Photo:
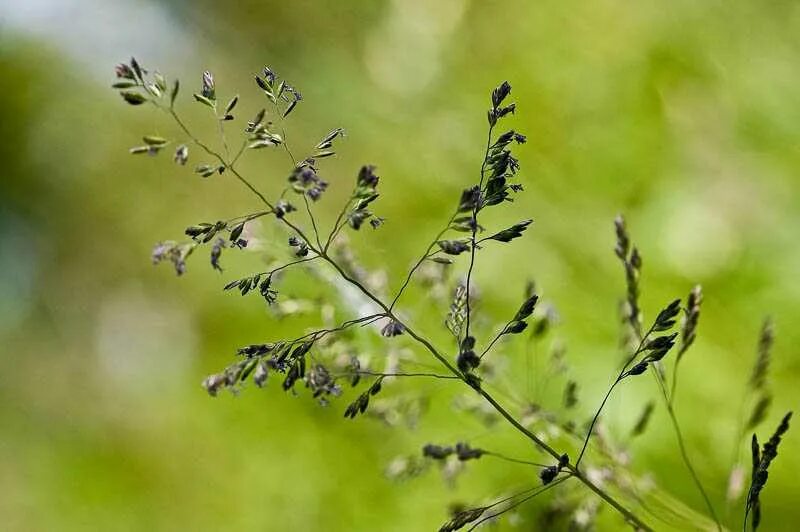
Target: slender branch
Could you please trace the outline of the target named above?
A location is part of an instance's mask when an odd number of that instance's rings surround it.
[[[326,252],[341,228],[340,223],[342,223],[344,217],[347,211],[353,200],[353,196],[355,193],[355,189],[348,199],[344,204],[337,217],[330,233],[326,240],[325,244],[322,248],[324,252]]]
[[[674,430],[682,459],[704,501],[705,505],[716,525],[718,531],[722,532],[722,526],[709,497],[689,457],[685,444],[681,429],[671,401],[671,397],[667,393],[666,384],[663,379],[657,368],[652,367],[652,372],[658,384]]]
[[[288,145],[286,141],[286,133],[284,125],[284,118],[278,107],[276,101],[275,105],[277,113],[280,118],[281,124],[282,140],[281,144],[292,162],[293,166],[297,167],[297,162]]]
[[[243,185],[244,185],[264,203],[271,211],[275,210],[273,206],[266,197],[238,172],[233,168],[232,163],[228,163],[220,154],[209,147],[191,133],[191,132],[172,107],[166,108],[156,105],[161,109],[169,113],[187,136],[198,146],[208,154],[215,158],[226,168],[230,170]]]
[[[668,403],[672,406],[674,403],[677,387],[678,366],[680,361],[685,353],[691,345],[691,344],[682,343],[680,348],[676,355],[676,361],[673,369],[671,389],[668,398]]]
[[[242,221],[246,222],[265,216],[272,214],[272,211],[261,211],[253,213],[242,215],[226,220],[226,223],[230,224],[241,220]]]
[[[595,413],[592,419],[583,442],[582,447],[576,462],[576,467],[579,465],[585,452],[592,434],[595,425],[606,403],[615,387],[621,382],[623,373],[621,373],[609,388],[602,401],[599,407]]]
[[[320,240],[320,234],[318,230],[315,218],[311,210],[306,194],[303,194],[302,197],[310,220],[312,225],[316,242],[320,250],[324,249],[322,244]]]
[[[347,224],[346,220],[337,220],[329,236],[323,249],[327,252],[328,249],[333,243],[343,227]],[[345,206],[345,211],[351,203],[352,202],[348,202]]]
[[[545,464],[529,461],[518,459],[511,457],[506,456],[502,454],[491,451],[484,450],[484,455],[491,456],[510,462],[528,465],[544,468],[549,467],[553,464]]]
[[[249,277],[253,277],[257,275],[271,275],[280,271],[288,268],[295,265],[308,262],[315,260],[319,258],[319,255],[313,257],[309,257],[293,261],[290,262],[270,270],[250,275]]]
[[[230,153],[225,133],[224,128],[224,123],[216,113],[216,107],[214,111],[219,127],[219,133],[221,142],[223,146],[224,151],[227,158],[230,159]]]
[[[293,345],[299,342],[312,338],[316,341],[323,337],[333,333],[339,332],[357,324],[368,324],[386,317],[386,315],[382,313],[365,316],[346,321],[334,328],[328,329],[320,329],[296,338],[289,343]]]
[[[584,441],[583,445],[576,462],[576,467],[579,465],[585,452],[592,434],[593,429],[603,409],[613,390],[621,381],[624,377],[628,368],[636,359],[643,350],[646,341],[652,333],[655,327],[655,322],[645,335],[641,336],[638,347],[625,363],[614,381],[605,395],[603,400],[593,417],[586,435]],[[637,332],[637,335],[641,334]]]
[[[729,471],[732,471],[740,465],[740,457],[742,442],[745,436],[746,428],[744,417],[744,412],[747,401],[747,390],[741,397],[736,417],[738,421],[733,443],[732,454],[730,458],[730,464]],[[732,500],[726,497],[725,514],[726,521],[730,518]]]
[[[249,142],[248,139],[245,138],[242,143],[239,150],[231,161],[231,166],[235,165],[246,149],[247,146]]]
[[[469,336],[471,320],[471,310],[470,297],[471,277],[474,266],[476,250],[476,234],[478,227],[477,218],[481,205],[480,199],[476,203],[472,215],[472,224],[470,254],[470,261],[466,281],[466,315],[465,338]],[[488,130],[486,149],[480,172],[479,190],[482,191],[486,166],[488,161],[489,153],[494,125],[491,125]]]
[[[284,217],[280,218],[281,222],[282,222],[290,228],[306,243],[310,250],[319,255],[323,255],[320,249],[315,248],[311,241],[300,228],[288,220]]]
[[[345,376],[354,374],[368,376],[393,377],[427,377],[441,379],[458,380],[459,377],[451,375],[446,375],[431,373],[418,373],[396,372],[391,372],[387,373],[381,372],[374,372],[365,370],[353,371],[349,374],[337,375],[340,376]]]
[[[422,256],[410,270],[407,275],[405,280],[389,307],[391,310],[396,305],[406,288],[409,284],[414,274],[424,261],[428,259],[431,255],[431,250],[446,232],[450,227],[453,221],[459,212],[456,210],[446,225],[445,228],[440,231],[426,249],[426,250]]]
[[[517,507],[538,495],[553,488],[574,475],[568,474],[558,479],[557,479],[546,485],[537,487],[533,492],[503,509],[499,511],[484,517],[479,520],[471,527],[467,530],[470,532],[474,530],[483,523],[489,520],[499,516]],[[517,494],[511,498],[519,497],[522,494]]]
[[[675,414],[671,405],[668,405],[668,412],[674,428],[679,446],[681,455],[684,462],[692,477],[695,484],[703,499],[705,504],[719,531],[722,532],[722,526],[709,497],[699,477],[694,468],[690,459],[685,445],[683,436]]]
[[[541,489],[542,485],[537,485],[530,488],[521,491],[512,495],[505,497],[483,507],[484,511],[495,507],[512,500],[517,498],[528,494],[534,491]]]
[[[281,145],[292,162],[293,167],[297,167],[297,162],[287,142],[286,130],[284,125],[285,119],[281,112],[276,97],[273,101],[276,114],[279,117],[282,137]],[[319,232],[317,227],[316,220],[312,212],[305,193],[302,194],[306,210],[312,225],[316,242],[319,249],[323,249],[320,239]],[[305,236],[303,240],[307,240]]]
[[[500,338],[503,334],[503,333],[513,321],[512,319],[511,321],[507,322],[502,329],[501,329],[484,350],[479,357],[481,359],[489,352],[494,345]]]
[[[285,118],[283,114],[280,109],[278,102],[278,98],[275,98],[270,100],[272,101],[275,109],[275,114],[279,117],[282,136],[282,140],[281,144],[291,160],[294,167],[297,167],[297,162],[290,149],[286,142],[286,132],[284,124]]]

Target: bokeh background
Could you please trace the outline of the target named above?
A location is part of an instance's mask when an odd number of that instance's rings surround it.
[[[772,315],[778,332],[770,384],[777,399],[760,433],[766,438],[783,412],[798,406],[800,290],[800,40],[800,6],[794,2],[624,2],[420,0],[312,2],[235,1],[0,0],[0,512],[5,530],[431,530],[442,524],[450,503],[481,501],[524,480],[528,471],[480,462],[449,489],[435,473],[399,486],[382,474],[389,460],[431,441],[445,442],[480,434],[479,444],[509,432],[499,424],[489,435],[471,418],[451,411],[448,394],[431,385],[433,407],[416,431],[387,428],[374,421],[343,422],[344,400],[322,409],[306,398],[283,395],[278,386],[210,399],[198,383],[233,360],[235,346],[296,333],[320,320],[317,310],[280,320],[257,300],[222,294],[222,281],[259,269],[263,250],[229,262],[222,278],[196,256],[184,278],[149,262],[153,242],[179,236],[186,225],[258,209],[252,198],[225,176],[203,180],[168,159],[127,155],[145,133],[177,133],[156,110],[126,106],[110,88],[114,65],[133,56],[186,86],[179,108],[203,135],[214,131],[188,97],[204,68],[214,71],[221,95],[242,94],[243,117],[264,105],[251,77],[266,63],[300,88],[305,99],[292,116],[288,136],[309,144],[337,125],[348,131],[337,158],[323,164],[333,190],[319,205],[324,220],[331,220],[361,163],[378,164],[383,194],[377,210],[388,219],[380,233],[359,233],[352,243],[366,265],[388,269],[393,286],[445,218],[462,187],[472,182],[481,158],[488,91],[508,78],[520,112],[510,123],[530,138],[519,150],[525,193],[492,223],[535,218],[526,238],[479,261],[484,311],[498,317],[519,303],[526,280],[533,278],[560,315],[557,337],[565,340],[587,416],[603,394],[619,359],[617,307],[624,281],[613,251],[612,218],[622,211],[644,256],[643,304],[650,316],[666,302],[702,282],[706,295],[698,345],[684,361],[678,408],[699,472],[722,509],[741,404],[762,318]],[[664,410],[658,407],[648,432],[632,444],[633,468],[698,510],[702,507],[677,454]],[[800,432],[791,429],[763,496],[764,530],[795,530],[800,522]],[[624,436],[645,401],[657,395],[650,380],[622,391],[609,407],[610,429]],[[241,168],[274,197],[288,170],[281,153],[248,155]],[[422,304],[419,289],[408,300],[422,329],[439,338],[444,308]],[[517,456],[532,452],[510,432],[503,449]],[[617,531],[621,523],[605,510],[598,528]],[[740,526],[740,507],[735,507],[728,526]],[[537,400],[559,404],[558,390]],[[510,342],[508,356],[523,356]]]

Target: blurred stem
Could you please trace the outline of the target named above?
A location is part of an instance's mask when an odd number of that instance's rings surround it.
[[[736,468],[740,467],[740,456],[742,443],[746,431],[744,418],[743,418],[748,395],[747,390],[742,396],[739,405],[737,417],[738,423],[734,437],[734,442],[730,464],[728,482],[730,484],[730,477]],[[732,500],[726,497],[725,514],[725,519],[729,520],[732,508],[732,504],[740,495]]]
[[[685,354],[693,343],[688,343],[682,342],[679,350],[676,355],[675,359],[675,363],[673,369],[671,389],[668,397],[668,400],[671,405],[674,404],[676,394],[677,390],[678,376],[678,370],[680,362]]]
[[[230,160],[230,153],[224,129],[224,121],[220,119],[220,117],[216,115],[216,109],[215,111],[215,116],[217,120],[218,124],[220,138],[226,157]]]
[[[568,474],[545,485],[520,493],[485,508],[487,509],[499,504],[520,496],[526,493],[530,493],[530,494],[511,504],[507,507],[499,511],[481,518],[470,527],[467,532],[470,532],[474,530],[484,522],[497,517],[519,506],[534,497],[556,486],[572,477],[572,474]]]
[[[360,371],[355,371],[350,374],[344,374],[338,376],[346,376],[354,374],[366,376],[393,377],[427,377],[441,379],[459,379],[459,377],[451,375],[446,375],[431,373],[424,373],[391,372],[387,373],[381,372],[374,372],[366,370],[358,370]]]
[[[681,429],[670,398],[667,392],[666,384],[662,375],[657,367],[651,366],[652,372],[658,384],[674,430],[682,459],[704,501],[705,505],[716,525],[718,531],[722,532],[722,527],[709,497],[689,457],[685,444]]]

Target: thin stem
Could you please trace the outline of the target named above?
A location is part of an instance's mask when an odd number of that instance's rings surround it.
[[[531,331],[531,333],[525,345],[525,364],[526,368],[525,373],[526,395],[525,394],[526,399],[530,401],[532,397],[531,389],[532,387],[531,380],[531,361],[530,363],[531,355],[531,344],[536,341]],[[534,355],[536,354],[534,351]]]
[[[287,142],[286,130],[284,124],[285,120],[278,103],[276,98],[273,102],[276,114],[279,116],[281,127],[282,138],[281,145],[293,164],[293,167],[297,167],[297,162]],[[316,242],[319,250],[323,250],[315,218],[312,212],[305,193],[302,194],[307,213],[311,222]],[[307,240],[305,236],[303,240]]]
[[[207,153],[215,158],[226,168],[247,188],[255,195],[269,208],[270,212],[275,212],[275,209],[271,202],[234,168],[233,164],[226,161],[220,154],[209,147],[196,137],[191,132],[176,112],[172,106],[165,108],[156,103],[155,105],[160,109],[170,114],[177,124],[192,141]],[[288,220],[284,216],[279,218],[282,222],[298,234],[307,244],[310,250],[319,255],[321,250],[315,249],[301,229]],[[292,152],[288,152],[290,156]]]
[[[216,115],[216,109],[215,112],[215,116],[217,119],[219,126],[219,131],[221,142],[223,146],[224,151],[227,158],[230,159],[230,153],[229,149],[224,130],[224,124],[222,120]]]
[[[275,105],[276,111],[280,119],[281,124],[282,140],[281,144],[292,162],[293,166],[296,167],[297,163],[295,158],[293,154],[286,141],[286,132],[284,124],[284,119],[283,115],[280,111],[276,100]]]
[[[642,507],[649,514],[656,519],[666,522],[663,517],[654,512],[650,509],[642,498],[631,485],[627,488],[631,490],[631,494],[634,498]],[[576,432],[573,427],[566,425],[557,425],[569,436],[576,440],[579,444],[583,442],[584,436]],[[599,451],[606,460],[613,462],[617,459],[615,455],[610,450],[605,447],[601,447]],[[684,516],[670,507],[664,508],[669,511],[674,515],[681,518]],[[520,407],[526,404],[523,400],[511,398]]]
[[[310,240],[305,234],[299,227],[295,225],[284,217],[279,219],[295,232],[304,241],[311,251],[321,256],[323,255],[321,250],[315,248]]]
[[[319,233],[316,222],[315,218],[311,210],[306,194],[302,195],[304,202],[305,206],[312,225],[316,242],[320,250],[324,249],[321,243]]]
[[[285,121],[283,114],[280,109],[276,98],[273,102],[276,114],[279,117],[282,137],[281,145],[292,162],[293,167],[297,168],[297,162],[287,142],[286,130],[284,125]],[[302,194],[302,195],[307,213],[311,222],[316,242],[319,250],[323,250],[315,218],[312,212],[305,193]],[[305,236],[303,240],[307,240]]]
[[[492,341],[490,343],[484,350],[479,357],[481,359],[487,354],[502,335],[502,333],[496,335]],[[508,326],[507,324],[506,327]]]
[[[509,326],[514,320],[507,322],[501,330],[493,339],[489,344],[484,350],[479,357],[481,359],[489,352],[494,345],[500,338]]]
[[[249,189],[269,208],[274,211],[274,207],[266,198],[263,194],[259,191],[247,180],[237,171],[233,167],[229,165],[228,168],[236,177],[239,181]]]
[[[722,526],[711,502],[709,497],[704,488],[701,481],[692,464],[687,452],[681,430],[674,412],[671,406],[668,406],[668,411],[674,427],[682,458],[693,479],[696,486],[701,495],[708,510],[716,524],[718,530],[722,532]]]
[[[621,373],[609,388],[604,398],[592,419],[588,429],[580,452],[576,462],[576,467],[579,465],[585,452],[592,434],[595,425],[604,407],[612,392],[622,379],[622,375]]]
[[[737,414],[738,424],[734,438],[732,453],[729,470],[731,475],[736,467],[740,467],[740,459],[741,447],[745,434],[745,422],[743,418],[745,406],[747,401],[747,392],[742,395]],[[731,504],[736,501],[726,497],[725,514],[726,520],[729,519],[732,508]]]
[[[494,125],[490,125],[488,132],[484,158],[481,166],[480,173],[479,189],[481,192],[473,210],[472,217],[472,224],[470,254],[470,261],[466,281],[466,315],[465,338],[469,336],[471,320],[470,290],[471,282],[471,277],[474,266],[476,250],[476,234],[478,227],[477,216],[481,206],[481,198],[485,171],[488,159]]]
[[[391,303],[389,307],[391,310],[396,305],[406,288],[409,284],[414,274],[424,261],[431,256],[431,250],[450,227],[458,212],[456,209],[456,211],[445,226],[445,228],[440,231],[426,249],[426,250],[422,256],[410,270],[407,275],[404,282]]]
[[[324,252],[326,252],[341,228],[340,225],[346,213],[348,208],[351,204],[353,199],[353,195],[355,194],[355,189],[351,194],[347,202],[345,202],[336,219],[332,229],[327,239],[325,244],[322,248]]]
[[[505,497],[483,507],[484,511],[495,507],[512,500],[517,498],[528,494],[541,488],[541,485],[536,485],[536,486],[526,489],[512,495]]]
[[[490,451],[484,451],[484,455],[491,456],[510,462],[534,466],[544,468],[548,467],[553,464],[543,464],[535,462],[518,459],[511,457],[506,456],[502,454]]]
[[[319,258],[318,254],[317,256],[305,258],[287,263],[274,269],[250,275],[249,277],[253,277],[257,275],[272,275],[280,271],[288,268],[295,265],[308,262],[315,260]]]
[[[245,138],[237,153],[231,161],[230,165],[232,166],[236,164],[236,163],[245,151],[248,144],[248,140],[246,139]]]
[[[722,531],[722,527],[709,497],[688,455],[681,429],[670,398],[667,394],[666,385],[657,367],[652,367],[652,371],[657,382],[666,406],[671,422],[673,426],[682,459],[704,501],[706,507],[720,532]]]
[[[333,243],[341,230],[346,224],[346,220],[337,220],[330,234],[323,249],[327,252],[329,248]],[[344,212],[350,204],[349,200],[343,211]]]
[[[232,163],[228,163],[219,153],[213,150],[192,134],[173,108],[166,108],[159,106],[159,108],[169,113],[173,118],[177,124],[192,141],[207,153],[215,158],[226,168],[230,170],[243,185],[244,185],[254,194],[272,211],[274,211],[274,207],[264,195],[259,191],[247,180],[233,168]]]
[[[279,117],[282,136],[282,140],[281,144],[291,160],[294,167],[298,166],[295,159],[286,141],[286,132],[284,124],[285,118],[279,107],[277,98],[272,99],[275,110],[276,115]]]
[[[346,321],[334,328],[328,329],[320,329],[296,338],[288,344],[293,345],[312,337],[314,342],[323,337],[333,333],[339,332],[357,324],[368,324],[386,317],[386,315],[382,313],[378,314],[374,314]]]
[[[487,516],[483,517],[467,530],[470,532],[474,530],[483,523],[489,520],[499,516],[519,506],[534,497],[557,486],[562,482],[572,477],[574,475],[568,474],[545,485],[537,487],[533,492],[503,509]],[[513,497],[518,497],[522,494],[518,494]]]
[[[678,366],[681,359],[683,355],[688,349],[688,344],[682,344],[679,350],[676,355],[676,361],[673,368],[672,380],[671,389],[669,394],[668,401],[669,405],[672,405],[674,402],[677,386]]]
[[[247,222],[267,215],[272,214],[272,211],[261,211],[253,213],[242,215],[226,220],[226,223],[230,224],[241,220],[242,221]]]
[[[354,374],[368,376],[393,377],[427,377],[440,379],[457,380],[460,378],[452,375],[446,375],[431,373],[423,373],[391,372],[387,373],[381,372],[375,372],[363,370],[360,370],[345,374],[339,376],[345,376]]]
[[[585,452],[592,434],[593,429],[603,409],[613,390],[619,383],[623,379],[628,368],[635,360],[643,350],[645,343],[655,328],[655,322],[645,335],[641,336],[637,348],[624,364],[615,380],[609,388],[593,417],[586,435],[584,441],[583,445],[576,463],[576,467],[579,465]],[[641,334],[637,332],[637,335]]]

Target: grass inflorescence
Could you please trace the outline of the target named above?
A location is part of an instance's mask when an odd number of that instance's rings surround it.
[[[512,456],[464,441],[449,444],[427,443],[420,452],[393,461],[386,473],[393,478],[410,478],[436,466],[450,479],[469,463],[493,460],[511,467],[536,467],[530,486],[486,504],[456,508],[439,530],[453,531],[493,522],[543,493],[570,491],[570,499],[554,497],[544,513],[545,527],[564,520],[573,530],[590,528],[602,501],[635,530],[653,530],[658,516],[641,500],[645,483],[633,474],[600,419],[614,390],[650,371],[671,423],[680,455],[716,529],[723,526],[685,445],[675,406],[679,365],[695,342],[699,328],[703,295],[700,285],[690,290],[687,300],[672,299],[648,322],[641,300],[643,260],[622,215],[614,219],[615,253],[624,270],[625,290],[622,307],[626,357],[591,418],[585,424],[574,421],[581,404],[578,381],[570,375],[562,344],[553,341],[548,368],[541,368],[535,354],[536,379],[563,383],[562,405],[540,405],[513,390],[497,368],[504,362],[503,345],[524,343],[526,353],[538,352],[558,320],[554,307],[539,296],[530,282],[521,301],[490,328],[477,320],[479,294],[474,280],[480,257],[491,254],[492,246],[515,244],[530,232],[533,221],[526,217],[514,223],[489,230],[492,211],[507,208],[523,188],[517,176],[522,168],[513,148],[528,141],[525,135],[505,125],[518,108],[510,99],[512,87],[506,80],[490,92],[485,144],[475,176],[452,196],[452,210],[394,291],[358,263],[346,233],[387,230],[379,209],[379,177],[375,165],[365,164],[353,172],[352,188],[332,225],[326,229],[315,210],[331,186],[324,165],[346,133],[336,126],[300,157],[291,149],[285,124],[304,100],[299,90],[267,66],[253,80],[263,106],[253,117],[240,118],[240,94],[223,99],[213,73],[204,71],[192,99],[217,126],[217,141],[199,139],[175,107],[183,86],[133,60],[117,66],[114,88],[128,105],[154,107],[176,125],[177,139],[147,134],[129,152],[156,156],[169,150],[177,167],[190,166],[200,179],[231,179],[250,193],[259,206],[253,212],[188,225],[184,239],[159,242],[152,252],[153,263],[170,262],[178,275],[186,274],[190,257],[205,252],[212,269],[222,273],[225,254],[247,250],[253,221],[272,218],[285,235],[275,244],[285,256],[259,271],[222,283],[224,292],[259,298],[270,308],[281,305],[281,276],[293,272],[347,286],[351,291],[334,306],[357,315],[340,323],[330,321],[293,338],[272,338],[238,348],[234,361],[201,383],[212,397],[225,390],[240,392],[249,381],[261,388],[277,378],[284,392],[306,393],[322,405],[332,404],[342,395],[354,396],[343,409],[344,418],[374,417],[390,425],[415,423],[424,410],[424,401],[391,393],[394,380],[439,379],[464,391],[455,407],[491,426],[504,421],[532,445],[538,457]],[[751,484],[743,505],[744,523],[756,528],[762,519],[761,495],[791,414],[787,414],[763,447],[753,435]],[[449,333],[450,345],[439,345],[416,329],[403,306],[403,296],[416,279],[430,288],[431,298],[442,304],[442,324]],[[772,401],[767,379],[774,336],[769,320],[761,330],[757,360],[747,389],[756,398],[742,432],[753,430],[766,418]],[[264,192],[239,170],[239,163],[247,154],[280,151],[287,157],[286,179],[280,191]],[[429,355],[430,361],[420,370],[417,361],[394,355],[383,362],[344,353],[357,353],[359,342],[365,335],[379,335],[381,342],[410,346]],[[648,400],[632,424],[629,437],[641,438],[652,424],[659,404]],[[682,513],[697,527],[708,526],[708,520],[671,499],[673,517]],[[461,268],[462,276],[449,273]]]

